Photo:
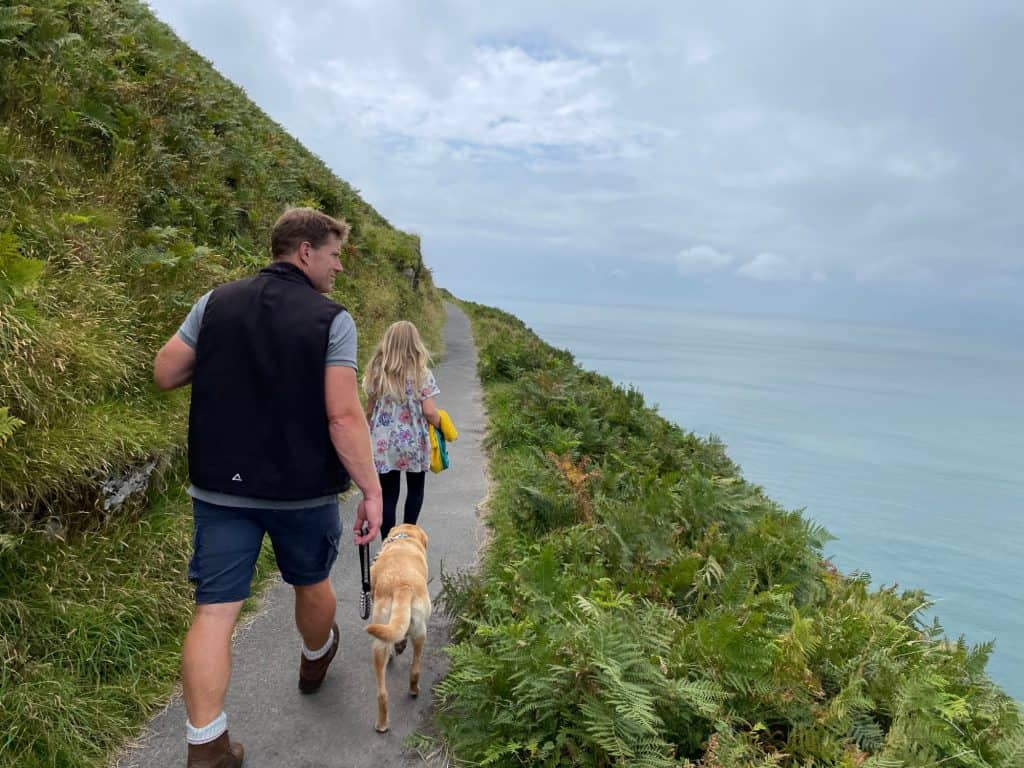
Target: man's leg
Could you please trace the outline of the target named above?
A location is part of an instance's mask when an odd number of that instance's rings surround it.
[[[295,622],[303,641],[300,663],[299,688],[302,693],[312,693],[318,690],[337,651],[340,640],[338,627],[334,621],[336,597],[328,576],[337,557],[341,536],[340,516],[337,501],[319,506],[289,511],[287,515],[265,518],[282,578],[295,589]]]
[[[183,690],[187,713],[188,766],[235,768],[241,765],[244,753],[240,744],[229,740],[223,704],[231,672],[231,635],[243,601],[248,596],[255,563],[259,553],[264,529],[251,510],[220,506],[193,499],[194,547],[189,567],[189,578],[195,585],[196,610],[182,649]]]
[[[222,711],[231,671],[231,636],[242,602],[235,602],[198,605],[182,651],[183,694],[189,721],[194,728],[202,728],[212,722]]]
[[[335,617],[336,596],[329,579],[325,579],[319,583],[307,586],[295,586],[295,623],[307,649],[320,649],[327,643]]]

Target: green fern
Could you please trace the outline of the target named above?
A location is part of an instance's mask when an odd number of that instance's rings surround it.
[[[14,46],[22,34],[32,29],[35,25],[27,16],[26,11],[30,9],[26,6],[10,6],[0,8],[0,46]]]
[[[2,447],[13,435],[18,428],[24,425],[24,421],[9,415],[9,407],[0,407],[0,447]]]
[[[13,297],[24,293],[31,289],[36,284],[46,265],[45,261],[21,256],[16,236],[9,230],[0,233],[0,300]]]

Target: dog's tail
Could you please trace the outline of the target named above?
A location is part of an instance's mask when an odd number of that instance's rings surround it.
[[[381,641],[388,643],[395,643],[404,638],[409,630],[411,614],[412,589],[408,587],[400,587],[394,592],[392,601],[390,619],[389,624],[371,624],[366,627],[366,631]]]

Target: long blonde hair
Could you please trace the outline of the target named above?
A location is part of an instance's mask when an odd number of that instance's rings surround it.
[[[421,388],[431,356],[422,341],[416,326],[408,321],[397,321],[388,327],[372,355],[363,377],[363,387],[368,396],[378,398],[386,394],[397,400],[404,400],[406,396],[406,383],[411,380],[415,391]]]

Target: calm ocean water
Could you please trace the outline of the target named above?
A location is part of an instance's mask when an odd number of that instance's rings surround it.
[[[499,300],[493,304],[516,315],[553,346],[569,349],[583,367],[603,373],[618,383],[633,384],[666,418],[700,435],[718,434],[747,479],[763,486],[770,496],[789,508],[801,508],[838,538],[825,549],[842,571],[867,571],[875,584],[924,589],[936,603],[934,610],[951,638],[963,634],[969,642],[997,641],[988,672],[1015,698],[1024,700],[1024,584],[1019,563],[1024,550],[1024,350],[1003,343],[837,323],[627,307],[600,307]]]

